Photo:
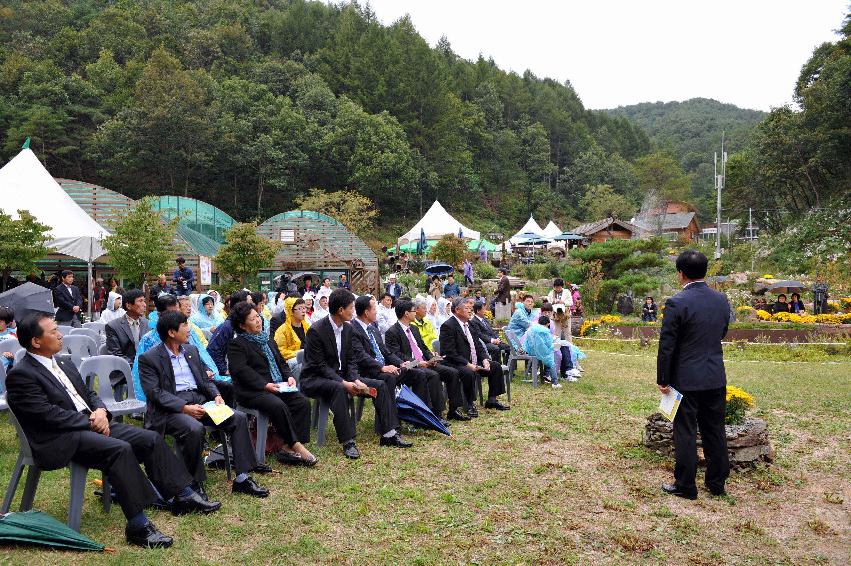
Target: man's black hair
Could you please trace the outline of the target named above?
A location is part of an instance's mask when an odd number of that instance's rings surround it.
[[[702,279],[706,276],[708,265],[708,258],[702,253],[695,250],[686,250],[678,255],[676,262],[676,269],[684,275],[687,279],[694,280]]]
[[[187,317],[178,311],[168,311],[159,315],[156,326],[157,334],[164,343],[169,337],[169,331],[171,330],[178,331],[183,323],[187,322]]]

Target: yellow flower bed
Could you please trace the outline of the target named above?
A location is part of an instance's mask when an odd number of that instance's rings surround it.
[[[839,300],[843,304],[843,308],[847,308],[851,307],[851,297],[844,297]]]
[[[821,314],[817,315],[803,314],[798,314],[783,312],[777,313],[770,315],[765,311],[757,311],[757,315],[760,320],[768,320],[778,322],[789,322],[803,324],[830,324],[834,325],[851,323],[851,313],[837,314]]]
[[[753,397],[748,393],[742,389],[735,386],[728,385],[726,388],[726,401],[729,402],[736,398],[740,399],[747,408],[752,408],[754,403]]]
[[[740,306],[736,308],[736,312],[741,313],[749,312],[753,310],[753,307],[749,306]]]
[[[621,322],[621,317],[614,315],[604,315],[597,319],[586,319],[582,324],[579,332],[581,336],[586,336],[594,332],[602,325],[614,325]]]
[[[756,311],[756,315],[758,319],[758,320],[765,321],[769,321],[772,319],[772,315],[768,312],[760,309]]]

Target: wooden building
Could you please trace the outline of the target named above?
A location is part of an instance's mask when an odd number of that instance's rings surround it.
[[[570,230],[571,233],[582,236],[590,243],[595,243],[604,242],[613,239],[631,239],[639,235],[639,228],[633,224],[611,217],[605,219],[581,225]]]
[[[375,253],[358,237],[337,221],[318,212],[297,210],[275,215],[258,226],[258,233],[271,240],[279,241],[283,244],[274,261],[273,265],[260,273],[262,283],[271,282],[276,277],[286,272],[293,274],[302,271],[314,272],[323,277],[331,277],[333,284],[338,281],[341,274],[347,274],[353,293],[377,293],[380,285],[378,259]]]
[[[671,240],[677,240],[688,242],[694,241],[700,235],[700,229],[697,220],[696,209],[688,203],[681,201],[666,201],[664,205],[654,209],[644,211],[632,219],[632,223],[640,229],[642,236],[661,236]]]

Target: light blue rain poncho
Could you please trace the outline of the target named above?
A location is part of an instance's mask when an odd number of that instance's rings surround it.
[[[541,361],[546,368],[554,367],[555,363],[553,336],[550,331],[550,327],[535,323],[530,327],[523,340],[523,349],[529,354]]]
[[[207,294],[202,294],[198,300],[198,310],[191,316],[190,320],[202,330],[208,330],[213,327],[219,327],[224,321],[224,317],[220,312],[215,309],[215,299],[211,296]],[[204,300],[208,298],[214,301],[214,307],[212,313],[208,314],[204,304]]]
[[[537,318],[539,313],[536,309],[532,309],[531,313],[527,312],[522,302],[515,302],[515,309],[509,322],[506,328],[509,331],[513,332],[517,339],[516,341],[512,341],[514,347],[519,349],[522,345],[522,340],[524,335]]]

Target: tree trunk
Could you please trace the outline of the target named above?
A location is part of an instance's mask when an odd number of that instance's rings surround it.
[[[2,281],[0,281],[0,292],[5,292],[6,290],[7,281],[11,273],[11,269],[4,269],[2,272]]]

